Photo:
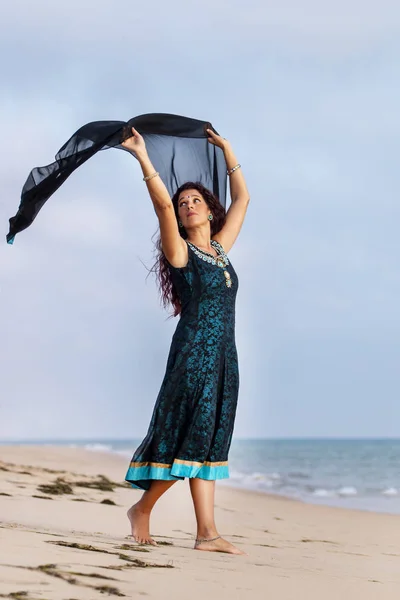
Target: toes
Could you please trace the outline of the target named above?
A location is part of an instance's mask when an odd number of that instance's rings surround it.
[[[144,537],[140,537],[142,536],[132,534],[132,536],[131,536],[134,541],[139,544],[150,545],[158,546],[157,542],[151,538]]]

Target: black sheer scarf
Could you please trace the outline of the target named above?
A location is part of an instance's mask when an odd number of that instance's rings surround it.
[[[18,211],[15,216],[10,218],[10,227],[6,242],[12,244],[16,234],[30,226],[44,204],[71,174],[76,169],[99,151],[114,148],[130,152],[120,144],[132,135],[132,126],[143,136],[149,157],[172,197],[180,185],[188,181],[200,182],[217,196],[221,204],[225,207],[227,182],[225,158],[221,149],[208,142],[206,128],[210,128],[216,133],[210,122],[198,120],[182,116],[162,113],[151,113],[132,118],[128,121],[97,121],[89,123],[78,129],[56,154],[54,162],[46,166],[34,168],[30,173],[23,187]]]

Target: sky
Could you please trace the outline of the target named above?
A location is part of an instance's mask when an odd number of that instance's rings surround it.
[[[240,370],[240,390],[234,437],[398,437],[400,433],[400,240],[399,236],[400,64],[400,5],[397,1],[339,0],[329,2],[310,0],[195,2],[153,0],[151,6],[126,0],[56,3],[43,0],[14,0],[0,7],[0,81],[2,146],[0,212],[0,340],[0,439],[144,438],[164,373],[172,335],[177,323],[160,305],[155,279],[145,271],[153,264],[153,239],[158,224],[137,161],[127,153],[112,149],[99,153],[77,170],[50,199],[30,228],[17,235],[13,246],[7,245],[8,219],[16,213],[22,187],[31,169],[51,163],[58,149],[81,125],[94,120],[125,120],[144,113],[166,112],[209,121],[231,143],[244,173],[251,198],[245,224],[229,256],[239,277],[236,314],[236,337]]]

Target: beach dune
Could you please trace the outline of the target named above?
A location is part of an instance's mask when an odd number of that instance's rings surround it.
[[[248,554],[243,556],[195,551],[193,547],[196,532],[194,514],[187,480],[177,482],[159,501],[152,516],[151,533],[158,543],[158,547],[136,545],[130,537],[126,509],[142,495],[123,482],[128,461],[116,455],[60,446],[11,446],[0,446],[0,597],[29,600],[94,600],[106,597],[193,600],[202,598],[219,599],[336,600],[361,599],[396,600],[400,599],[400,516],[311,505],[279,497],[217,485],[216,502],[216,522],[221,534]]]

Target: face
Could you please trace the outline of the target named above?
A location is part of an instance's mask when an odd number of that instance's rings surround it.
[[[201,194],[195,189],[188,189],[190,190],[185,190],[180,193],[178,201],[178,216],[182,223],[183,227],[187,230],[193,227],[197,227],[210,222],[208,216],[211,212],[206,202]]]

